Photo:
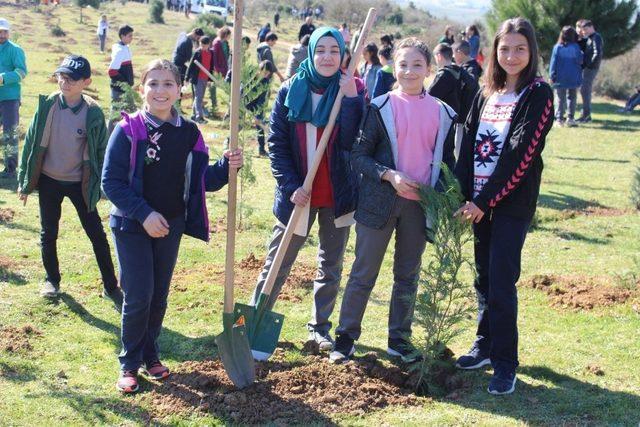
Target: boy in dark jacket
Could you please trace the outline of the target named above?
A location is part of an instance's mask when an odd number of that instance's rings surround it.
[[[196,60],[208,70],[210,74],[213,74],[214,68],[213,54],[210,49],[211,43],[210,37],[205,36],[200,39],[200,46],[193,55],[187,71],[187,81],[191,82],[194,101],[193,104],[193,114],[192,119],[199,123],[206,123],[203,102],[207,86],[211,80],[209,76],[199,67],[195,63]]]
[[[583,80],[580,91],[583,103],[583,107],[582,116],[576,121],[586,123],[591,121],[591,100],[593,84],[598,73],[601,61],[603,57],[603,43],[602,38],[599,33],[595,31],[594,24],[589,20],[581,20],[581,34],[584,40]]]
[[[259,62],[266,60],[270,61],[275,67],[275,73],[279,78],[282,83],[285,80],[284,77],[277,68],[275,61],[273,57],[272,49],[275,45],[279,37],[274,33],[270,32],[265,36],[265,42],[259,44],[257,48],[257,58]]]
[[[39,192],[40,218],[42,228],[41,235],[41,251],[46,277],[40,293],[43,297],[54,298],[58,296],[61,280],[56,245],[62,202],[65,197],[69,198],[75,207],[81,223],[92,244],[101,273],[104,287],[103,296],[112,300],[119,311],[122,306],[122,293],[118,287],[107,239],[96,206],[100,198],[100,176],[107,140],[107,132],[104,115],[96,102],[81,92],[91,83],[91,71],[89,62],[81,56],[69,55],[55,71],[61,91],[48,96],[40,96],[39,105],[26,136],[20,164],[18,195],[25,205],[29,195],[37,188]]]
[[[453,51],[453,56],[455,63],[460,66],[468,73],[478,82],[481,76],[482,76],[483,70],[479,63],[474,59],[470,57],[470,44],[466,41],[460,41],[462,42],[455,43],[451,46]]]
[[[475,96],[479,89],[478,82],[461,67],[452,63],[453,53],[453,48],[446,44],[439,44],[434,49],[433,53],[435,61],[439,69],[433,81],[428,90],[429,94],[443,101],[455,111],[458,116],[456,128],[455,151],[456,157],[459,153],[462,137],[462,126],[471,108]]]

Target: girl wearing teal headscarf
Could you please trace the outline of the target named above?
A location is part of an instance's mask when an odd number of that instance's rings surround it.
[[[326,26],[315,30],[311,36],[308,48],[308,58],[301,63],[295,75],[281,86],[271,114],[268,144],[272,172],[276,180],[276,187],[273,211],[277,219],[269,246],[264,267],[259,277],[251,305],[256,303],[295,203],[307,211],[293,237],[272,290],[269,309],[273,306],[312,224],[317,219],[319,226],[318,272],[314,284],[314,298],[310,321],[307,325],[310,340],[315,342],[323,352],[333,348],[333,340],[330,335],[331,324],[329,320],[338,294],[344,254],[356,204],[356,179],[350,167],[350,152],[355,140],[364,107],[364,85],[360,80],[341,74],[340,66],[345,50],[344,40],[338,30]],[[339,89],[343,91],[341,109],[309,195],[302,187],[303,181],[327,122]]]

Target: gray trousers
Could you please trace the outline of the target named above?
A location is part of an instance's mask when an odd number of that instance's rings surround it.
[[[593,85],[594,81],[600,68],[592,69],[585,68],[583,71],[583,81],[580,90],[583,105],[582,106],[582,117],[589,117],[591,114],[591,101]]]
[[[4,101],[0,101],[0,114],[2,118],[3,135],[2,144],[4,147],[4,161],[5,169],[10,172],[15,172],[17,167],[18,155],[18,132],[20,100],[6,100]]]
[[[208,81],[207,79],[198,79],[196,83],[193,86],[194,99],[193,106],[193,113],[196,118],[204,118],[205,116],[203,105],[204,99],[205,94]]]
[[[568,119],[573,120],[575,115],[577,96],[577,89],[575,88],[570,89],[562,88],[556,88],[557,96],[556,119],[564,121],[565,117],[565,113],[567,109],[567,100],[568,102]]]
[[[312,315],[307,327],[311,331],[327,332],[331,329],[332,325],[329,319],[333,311],[339,288],[343,265],[343,258],[349,235],[350,227],[335,228],[334,208],[310,208],[309,230],[317,216],[319,225],[318,270],[314,283]],[[267,309],[272,309],[302,246],[306,242],[306,237],[300,236],[294,234],[281,265],[280,270],[276,278]],[[276,224],[268,248],[268,252],[264,267],[260,275],[250,304],[254,306],[264,285],[268,273],[285,230]]]
[[[358,340],[361,333],[361,324],[369,298],[377,279],[381,265],[393,232],[395,230],[395,245],[393,271],[394,279],[390,304],[388,327],[389,338],[395,339],[410,337],[417,286],[422,257],[426,244],[425,215],[418,202],[398,197],[390,218],[382,229],[373,229],[358,223],[356,227],[356,236],[355,260],[345,290],[342,302],[339,321],[336,334],[348,334],[353,340]]]

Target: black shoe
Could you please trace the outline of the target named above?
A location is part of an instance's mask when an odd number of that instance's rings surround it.
[[[329,359],[331,363],[341,363],[347,360],[355,353],[354,340],[350,338],[349,334],[339,334],[336,338],[334,349],[329,355]]]
[[[263,157],[267,157],[268,156],[268,152],[263,148],[260,148],[259,151],[259,156]]]
[[[197,117],[194,121],[197,123],[201,124],[205,124],[208,123],[208,120],[204,119],[206,118],[201,117]]]
[[[403,362],[408,363],[413,363],[422,359],[422,356],[416,348],[407,340],[400,338],[393,339],[389,337],[388,342],[387,354],[394,357],[400,357]]]
[[[0,174],[0,178],[3,179],[13,179],[17,178],[17,176],[16,171],[11,171],[6,169],[1,173]]]
[[[459,357],[456,363],[456,367],[460,369],[464,369],[468,370],[477,369],[487,365],[491,365],[491,361],[487,353],[481,351],[478,345],[474,343],[474,344],[470,350],[466,355]]]
[[[40,290],[40,295],[45,298],[52,299],[57,298],[59,295],[59,291],[60,285],[56,283],[54,283],[48,280],[45,280]]]
[[[576,120],[577,122],[582,123],[587,123],[592,121],[592,119],[590,115],[588,116],[582,116]]]
[[[115,309],[120,313],[122,312],[123,300],[123,296],[121,288],[117,287],[111,291],[103,290],[102,294],[103,298],[108,299],[113,303]]]
[[[499,367],[496,367],[493,375],[490,381],[488,388],[488,393],[495,395],[501,395],[510,394],[514,392],[517,379],[515,373],[515,369],[507,369]]]

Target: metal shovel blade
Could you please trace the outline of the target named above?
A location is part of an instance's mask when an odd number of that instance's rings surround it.
[[[261,293],[256,306],[236,303],[234,309],[236,319],[244,318],[250,347],[254,359],[260,361],[265,361],[272,355],[276,348],[278,343],[284,319],[284,315],[266,310],[266,307],[269,296]]]
[[[234,319],[234,313],[223,313],[223,321],[224,329],[222,333],[215,338],[221,360],[228,376],[235,386],[239,388],[243,388],[253,384],[255,377],[255,369],[252,355],[243,318]]]

